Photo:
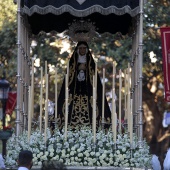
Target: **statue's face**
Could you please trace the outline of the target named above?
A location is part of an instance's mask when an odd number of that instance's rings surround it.
[[[86,51],[87,47],[83,45],[81,45],[78,47],[79,51],[80,56],[81,55],[85,55],[86,53]]]

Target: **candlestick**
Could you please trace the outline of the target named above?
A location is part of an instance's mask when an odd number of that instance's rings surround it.
[[[95,87],[94,92],[94,141],[93,141],[95,145],[96,141],[96,119],[97,109],[95,108],[97,108],[96,104],[97,98],[97,62],[96,60],[95,67],[95,78],[94,82],[95,80],[94,89]]]
[[[127,81],[128,79],[127,84],[127,118],[128,122],[127,120],[128,126],[128,131],[130,134],[130,67],[128,63],[127,76]]]
[[[68,76],[69,75],[65,74],[65,89],[68,88]],[[66,97],[66,92],[65,94],[65,99]]]
[[[119,73],[119,133],[121,133],[121,96],[122,82],[122,73],[120,68]]]
[[[93,88],[93,134],[94,138],[93,136],[93,142],[96,143],[96,103],[95,105],[96,101],[96,90],[94,85]]]
[[[131,104],[131,108],[130,111],[131,109],[130,114],[130,142],[132,147],[133,141],[133,117],[132,108],[133,100],[132,98],[130,104],[131,102],[130,106]]]
[[[69,82],[69,59],[67,59],[67,73],[68,79],[67,79]],[[67,82],[67,84],[68,84],[68,83]]]
[[[46,94],[45,107],[45,143],[47,138],[46,137],[46,136],[48,125],[48,74],[46,74]]]
[[[105,104],[105,68],[103,68],[103,95],[102,99],[103,97],[102,102],[102,120],[104,121],[104,112],[105,106],[104,108]],[[103,123],[104,123],[105,122],[103,122]]]
[[[115,96],[115,89],[112,89],[112,131],[114,136],[113,139],[115,144],[116,144],[117,132],[117,116],[116,111]]]
[[[96,94],[96,100],[97,98],[97,61],[95,64],[95,82]]]
[[[46,99],[48,102],[48,74],[46,74]]]
[[[47,61],[45,61],[45,76],[47,73]]]
[[[57,84],[57,77],[58,79],[57,74],[57,68],[55,68],[55,119],[57,119],[57,95],[58,97],[57,92],[57,87],[58,89]]]
[[[48,100],[45,100],[45,121],[44,119],[45,123],[44,134],[44,140],[46,144],[47,139],[47,135],[48,121]]]
[[[32,106],[31,101],[31,86],[29,86],[29,93],[28,98],[29,96],[28,101],[28,107],[29,105],[28,110],[28,141],[29,141],[31,133],[31,104]]]
[[[40,132],[42,132],[42,108],[43,94],[43,67],[41,67],[41,75],[40,79],[41,77],[40,91],[40,102],[39,100],[40,107],[40,117],[39,122],[40,120]]]
[[[30,107],[31,107],[31,116],[33,119],[34,115],[34,59],[32,59],[32,72],[31,85],[31,103],[32,103]]]
[[[66,89],[66,97],[65,101],[66,99],[65,110],[65,140],[67,140],[67,133],[68,119],[68,86]]]
[[[116,70],[116,64],[117,63],[113,62],[113,74],[112,85],[112,89],[115,89],[115,82]]]
[[[124,99],[125,97],[124,104],[125,102],[124,111],[125,111],[124,120],[127,120],[127,74],[126,76],[127,72],[125,68],[124,75]]]

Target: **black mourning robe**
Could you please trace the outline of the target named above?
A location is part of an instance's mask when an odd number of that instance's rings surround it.
[[[68,83],[69,95],[68,104],[69,102],[68,111],[68,126],[70,126],[74,128],[77,126],[83,126],[81,125],[90,126],[92,125],[93,105],[93,76],[95,73],[95,63],[93,58],[88,48],[88,46],[86,42],[82,42],[87,46],[88,51],[86,55],[86,68],[84,71],[85,78],[84,81],[79,81],[77,77],[80,71],[78,68],[79,65],[78,60],[77,46],[70,59],[69,64],[69,78]],[[65,114],[65,77],[59,94],[58,101],[58,112],[59,118],[58,125],[60,129],[64,126]],[[102,118],[102,84],[99,76],[97,72],[97,91],[96,98],[97,96],[96,107],[96,123],[97,127],[101,124]],[[110,124],[111,116],[111,112],[107,101],[105,96],[105,109],[104,113],[105,117],[105,122],[106,124]]]

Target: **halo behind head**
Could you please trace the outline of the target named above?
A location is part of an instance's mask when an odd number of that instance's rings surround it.
[[[69,30],[64,33],[73,41],[76,42],[82,41],[89,42],[93,40],[94,38],[98,36],[97,31],[96,33],[96,28],[92,22],[83,20],[79,20],[74,22],[70,25]]]

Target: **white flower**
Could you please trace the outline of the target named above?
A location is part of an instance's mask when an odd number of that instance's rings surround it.
[[[42,162],[39,161],[38,164],[40,167],[42,164]]]
[[[93,156],[95,155],[95,152],[91,152],[90,155]]]
[[[122,152],[126,152],[126,148],[124,146],[122,149]]]
[[[72,157],[74,155],[74,151],[71,151],[70,154]]]
[[[120,154],[120,151],[118,150],[117,149],[116,154]]]
[[[143,141],[143,148],[138,148],[138,139],[134,133],[133,136],[133,150],[131,150],[130,140],[128,134],[117,134],[116,149],[113,140],[113,133],[109,130],[107,134],[103,131],[96,132],[96,144],[94,147],[93,140],[93,133],[90,127],[82,127],[81,129],[77,129],[74,131],[68,130],[67,142],[65,138],[63,129],[61,133],[57,128],[55,129],[52,137],[51,137],[49,128],[47,131],[47,144],[44,140],[44,134],[37,130],[33,131],[30,137],[30,141],[28,141],[28,136],[27,132],[25,132],[16,138],[14,134],[7,142],[7,153],[5,161],[6,166],[16,166],[19,152],[24,149],[32,150],[33,156],[34,165],[41,165],[43,160],[56,160],[62,162],[67,165],[74,166],[104,166],[127,167],[147,167],[147,168],[151,167],[150,162],[151,158],[153,158],[149,154],[149,148],[146,142],[147,141]]]
[[[84,163],[85,166],[88,165],[88,164],[85,160]]]
[[[49,153],[47,152],[49,151],[45,151],[45,156],[48,156]]]
[[[100,155],[100,153],[98,152],[96,152],[96,157],[99,157]]]
[[[83,157],[83,155],[84,154],[80,153],[79,152],[78,157]]]
[[[50,152],[49,156],[52,157],[54,156],[54,153],[52,152]]]

